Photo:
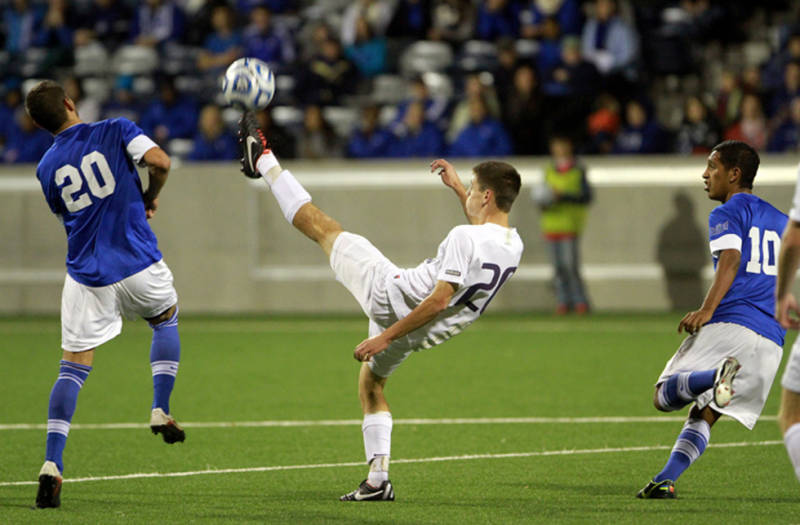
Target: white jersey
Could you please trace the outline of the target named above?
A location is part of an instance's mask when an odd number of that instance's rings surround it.
[[[453,228],[439,246],[436,258],[426,260],[414,268],[401,270],[393,275],[387,275],[386,288],[389,302],[398,319],[405,317],[433,291],[437,281],[447,281],[457,286],[449,306],[432,321],[407,335],[407,344],[414,349],[425,349],[442,343],[462,331],[482,314],[496,293],[518,267],[524,245],[516,230],[491,223],[480,225],[461,225]]]

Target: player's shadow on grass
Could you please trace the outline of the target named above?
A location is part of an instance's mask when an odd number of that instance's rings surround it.
[[[673,198],[674,214],[659,231],[656,257],[663,270],[671,310],[685,310],[698,308],[703,300],[702,270],[708,260],[708,252],[706,240],[697,223],[695,216],[695,205],[686,192],[678,191]]]

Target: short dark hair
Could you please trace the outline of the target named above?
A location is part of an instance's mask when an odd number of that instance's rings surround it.
[[[521,177],[515,168],[511,165],[505,162],[497,161],[486,161],[474,166],[473,171],[477,177],[481,190],[486,189],[491,189],[494,194],[497,207],[504,212],[509,212],[514,201],[520,191],[521,183]]]
[[[62,86],[56,82],[51,80],[45,80],[40,82],[29,91],[26,97],[25,106],[28,113],[37,124],[51,133],[55,133],[67,120],[67,113],[63,102],[66,97],[66,94]]]
[[[754,180],[760,161],[759,156],[755,149],[745,142],[734,140],[727,140],[717,145],[712,149],[712,153],[717,152],[719,156],[719,160],[728,170],[737,167],[741,170],[740,188],[752,189]]]

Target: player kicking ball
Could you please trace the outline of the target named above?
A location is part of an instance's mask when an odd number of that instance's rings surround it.
[[[54,142],[39,162],[36,174],[50,209],[62,220],[67,236],[67,273],[62,294],[61,315],[63,353],[58,377],[52,389],[49,402],[45,462],[40,471],[36,507],[59,507],[63,470],[63,454],[79,392],[92,369],[94,349],[118,335],[122,326],[122,316],[140,316],[148,321],[153,331],[150,355],[154,394],[150,423],[152,433],[161,434],[165,442],[174,443],[185,439],[184,432],[169,414],[169,402],[179,363],[180,350],[177,297],[171,272],[163,260],[154,235],[147,222],[156,212],[159,192],[166,181],[170,165],[169,157],[133,123],[123,118],[87,124],[81,122],[74,104],[58,83],[43,80],[26,95],[26,109],[36,124],[54,135]],[[149,188],[143,192],[135,164],[148,166]]]
[[[636,495],[640,498],[676,498],[674,482],[704,452],[710,437],[710,429],[722,414],[732,417],[749,429],[753,428],[760,415],[781,360],[785,331],[775,319],[775,291],[780,235],[787,223],[787,216],[751,192],[759,161],[758,153],[750,146],[740,141],[724,141],[712,149],[703,177],[709,198],[723,203],[711,212],[709,219],[710,249],[715,268],[713,282],[700,309],[689,313],[680,322],[677,330],[689,333],[656,382],[654,405],[660,411],[679,410],[691,402],[695,403],[663,469]]]
[[[430,166],[457,195],[470,224],[454,227],[439,246],[437,255],[410,269],[399,269],[365,238],[343,230],[340,224],[311,203],[311,197],[288,170],[282,168],[256,124],[252,113],[246,112],[241,119],[240,137],[244,151],[242,162],[245,175],[251,178],[264,177],[288,222],[320,245],[327,256],[337,279],[351,292],[369,319],[369,338],[356,345],[353,356],[362,363],[358,379],[359,396],[364,416],[362,430],[369,475],[356,490],[342,496],[341,501],[389,501],[395,498],[389,472],[392,417],[383,391],[389,376],[412,352],[441,344],[462,331],[481,315],[500,288],[517,268],[524,246],[515,229],[509,227],[508,214],[520,188],[520,176],[512,166],[503,162],[483,162],[474,167],[470,189],[465,189],[452,165],[444,160],[435,160]]]

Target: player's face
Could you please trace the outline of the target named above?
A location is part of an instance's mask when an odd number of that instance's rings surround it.
[[[718,152],[714,151],[709,155],[706,169],[703,174],[705,191],[707,192],[710,199],[725,202],[731,190],[730,184],[730,175],[729,171],[720,161]]]
[[[483,205],[485,191],[480,191],[480,184],[478,180],[477,175],[473,175],[470,185],[467,192],[467,198],[465,206],[467,214],[471,217],[476,217],[479,213]]]

